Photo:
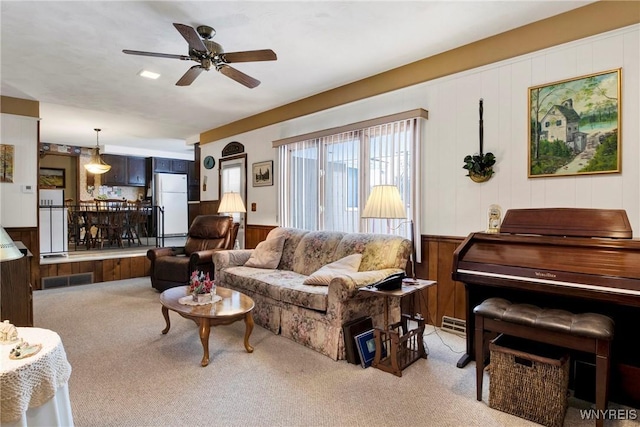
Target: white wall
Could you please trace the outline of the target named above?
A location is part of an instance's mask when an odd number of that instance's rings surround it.
[[[496,203],[503,208],[556,207],[613,208],[626,210],[636,237],[640,236],[640,25],[628,27],[446,77],[242,134],[202,146],[202,156],[213,155],[218,160],[223,147],[230,141],[237,141],[245,145],[249,164],[274,159],[274,187],[248,187],[248,203],[257,202],[257,212],[249,212],[247,223],[278,225],[277,206],[278,167],[276,150],[271,148],[271,141],[416,108],[423,108],[429,111],[422,151],[422,234],[461,236],[486,228],[486,212],[489,205]],[[621,129],[622,173],[611,174],[528,179],[527,175],[528,117],[527,95],[528,87],[622,67],[622,124]],[[497,156],[496,173],[490,181],[480,184],[473,183],[462,168],[465,155],[478,152],[478,100],[484,98],[484,148]],[[202,200],[217,200],[217,167],[209,171],[203,169],[203,176],[208,173],[208,191],[202,193]]]
[[[38,204],[37,179],[38,173],[37,169],[38,155],[37,134],[38,118],[7,114],[1,114],[1,122],[0,143],[14,145],[14,178],[13,183],[0,183],[0,225],[6,228],[19,227],[37,227],[37,208]],[[26,185],[31,185],[32,193],[24,193],[22,187]]]

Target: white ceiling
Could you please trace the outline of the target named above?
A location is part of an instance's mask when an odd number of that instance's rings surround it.
[[[96,143],[94,128],[101,128],[100,141],[110,152],[126,151],[132,148],[187,154],[201,132],[484,38],[585,5],[591,1],[294,1],[7,1],[1,1],[1,95],[40,101],[41,142],[91,147]],[[249,89],[214,70],[200,75],[191,86],[179,87],[174,84],[194,62],[122,54],[123,49],[187,55],[187,43],[171,23],[213,26],[218,33],[213,39],[228,52],[272,48],[278,56],[277,61],[233,64],[235,68],[261,81],[257,88]],[[147,80],[136,75],[142,69],[161,73],[159,80]]]

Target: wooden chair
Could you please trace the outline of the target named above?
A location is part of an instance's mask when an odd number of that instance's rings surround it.
[[[127,203],[125,229],[125,236],[129,243],[129,246],[137,240],[139,246],[142,245],[141,235],[148,237],[147,223],[148,217],[150,214],[150,202],[145,202],[137,200],[135,201],[128,200]]]
[[[105,241],[109,246],[115,244],[119,247],[124,247],[123,240],[123,236],[125,232],[126,201],[121,199],[96,199],[96,208],[98,215],[98,223],[100,248],[104,247]]]
[[[98,235],[98,217],[96,203],[94,200],[80,200],[78,206],[80,219],[79,220],[80,224],[79,231],[79,241],[86,245],[87,249],[94,248],[96,247]]]

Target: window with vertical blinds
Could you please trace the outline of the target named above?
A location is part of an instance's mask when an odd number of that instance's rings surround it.
[[[360,214],[374,185],[385,184],[397,186],[406,207],[407,218],[414,221],[416,233],[419,237],[419,227],[415,207],[419,206],[419,153],[421,120],[426,118],[426,110],[414,110],[409,112],[321,132],[274,142],[274,146],[279,147],[280,199],[279,213],[282,226],[313,230],[331,230],[349,232],[365,232],[397,234],[410,237],[410,224],[407,220],[361,219]]]

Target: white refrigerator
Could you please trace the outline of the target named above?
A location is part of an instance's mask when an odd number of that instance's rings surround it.
[[[188,198],[187,194],[188,186],[186,174],[154,174],[154,204],[163,208],[164,212],[158,219],[158,227],[159,235],[170,236],[182,236],[187,234],[188,230]],[[164,219],[164,234],[162,231],[163,217]]]
[[[40,251],[41,257],[50,256],[67,256],[68,252],[68,235],[67,210],[64,206],[64,189],[41,189],[39,192],[40,206],[39,211],[39,229]]]

